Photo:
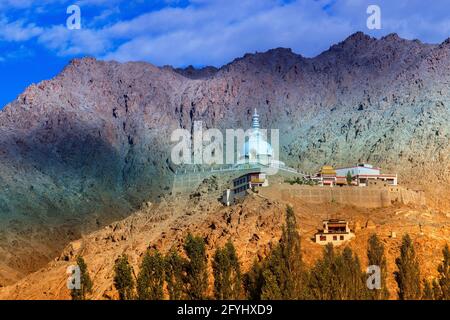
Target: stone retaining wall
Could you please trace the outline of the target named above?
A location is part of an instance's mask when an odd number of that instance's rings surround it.
[[[406,204],[425,205],[425,196],[423,192],[409,189],[400,186],[374,187],[332,187],[310,186],[294,185],[280,184],[269,189],[260,188],[259,192],[264,196],[270,197],[275,191],[281,199],[288,201],[292,198],[298,198],[308,203],[316,204],[333,202],[367,208],[374,208],[391,206],[396,203]]]

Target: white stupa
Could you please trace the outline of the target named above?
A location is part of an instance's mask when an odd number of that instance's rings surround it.
[[[260,121],[259,116],[256,109],[252,117],[252,127],[249,135],[242,147],[238,156],[238,160],[237,165],[248,164],[259,164],[265,166],[283,165],[283,163],[274,158],[274,152],[271,144],[267,142],[265,134],[260,130]]]

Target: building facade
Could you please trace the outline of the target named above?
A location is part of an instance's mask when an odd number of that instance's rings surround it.
[[[255,188],[260,187],[265,187],[269,185],[269,183],[266,174],[261,172],[252,172],[239,177],[233,180],[233,194],[235,198],[243,197],[246,193],[246,190]]]
[[[328,220],[323,220],[323,229],[318,230],[318,231],[315,235],[315,242],[319,244],[324,245],[331,243],[334,245],[339,245],[346,241],[348,241],[355,237],[355,235],[350,229],[347,221],[343,220],[333,219]]]
[[[370,182],[379,180],[384,182],[388,185],[394,185],[394,186],[398,184],[398,179],[397,174],[382,174],[380,168],[373,166],[369,164],[359,164],[355,166],[340,168],[336,169],[336,179],[341,182],[346,180],[348,173],[350,173],[352,177],[352,184],[359,186],[366,186],[370,185]]]
[[[251,189],[254,190],[260,187],[265,187],[269,185],[269,182],[266,173],[255,171],[243,175],[233,180],[232,184],[232,188],[227,189],[223,192],[222,199],[222,203],[227,206],[229,206],[234,203],[235,200],[243,197],[247,194],[247,190]]]
[[[321,168],[321,169],[318,175],[319,179],[319,185],[324,186],[329,186],[331,187],[336,185],[337,181],[337,176],[336,172],[332,166],[328,166],[326,165]]]

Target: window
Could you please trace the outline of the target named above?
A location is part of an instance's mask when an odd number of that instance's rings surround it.
[[[326,241],[326,236],[321,235],[320,237],[320,241]]]
[[[337,236],[333,236],[333,241],[337,241]]]
[[[344,240],[344,236],[342,234],[340,237],[340,240]]]

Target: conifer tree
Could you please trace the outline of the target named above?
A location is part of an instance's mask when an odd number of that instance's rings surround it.
[[[214,255],[212,264],[214,279],[214,294],[216,299],[221,300],[227,299],[230,300],[234,300],[242,298],[242,279],[240,268],[240,264],[234,247],[230,240],[228,241],[224,248],[218,248]]]
[[[186,296],[191,300],[202,300],[206,298],[206,292],[208,285],[207,262],[204,240],[200,237],[195,237],[188,233],[184,247],[187,256],[189,261],[186,266],[186,277],[185,284]]]
[[[77,264],[80,270],[80,288],[71,290],[71,296],[73,300],[86,300],[88,295],[92,293],[92,290],[93,284],[88,272],[86,264],[84,260],[80,255],[77,259]]]
[[[139,300],[159,300],[163,299],[163,290],[165,275],[165,267],[164,260],[162,256],[157,250],[152,253],[147,252],[144,256],[140,269],[137,280],[137,296]]]
[[[400,256],[396,260],[396,264],[398,269],[395,273],[395,279],[398,285],[398,295],[400,300],[415,300],[420,299],[421,295],[420,277],[420,273],[419,266],[415,252],[413,243],[409,235],[407,233],[402,240],[402,245],[400,251]]]
[[[172,249],[167,255],[165,259],[166,263],[166,270],[165,275],[169,297],[170,300],[180,300],[184,298],[184,282],[185,276],[184,271],[187,261],[181,257],[175,249]]]
[[[440,298],[444,300],[450,300],[450,252],[448,244],[447,243],[442,252],[443,252],[443,259],[442,263],[438,266],[438,281],[437,281],[440,288],[440,292],[441,294]]]
[[[374,265],[380,268],[380,273],[381,288],[379,289],[368,290],[368,298],[374,300],[385,300],[389,298],[389,292],[387,288],[386,282],[387,276],[387,265],[386,258],[384,252],[384,245],[380,241],[376,234],[374,234],[369,238],[368,245],[368,252],[367,250],[368,264],[369,266]]]
[[[302,260],[300,237],[297,230],[297,225],[295,215],[292,207],[288,206],[286,210],[286,222],[283,228],[281,239],[279,244],[273,249],[264,266],[263,274],[262,299],[284,299],[288,300],[297,299],[301,299],[305,297],[305,277],[304,268]]]
[[[119,257],[115,264],[114,270],[115,272],[114,281],[114,285],[119,294],[120,300],[132,300],[134,297],[134,290],[135,282],[133,278],[133,270],[131,265],[129,264],[127,255],[123,254],[123,255]]]

